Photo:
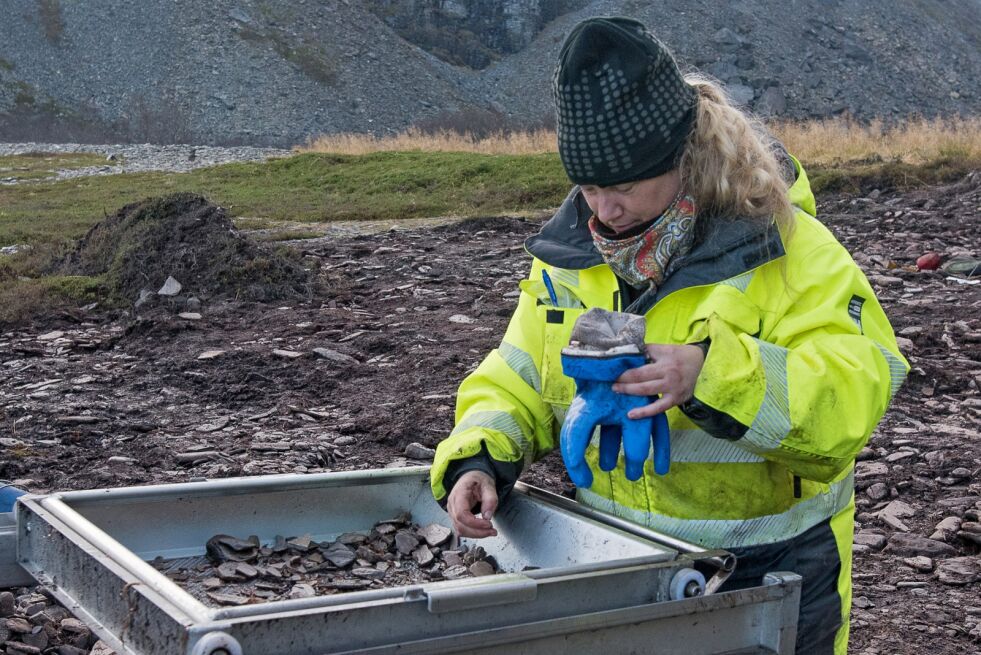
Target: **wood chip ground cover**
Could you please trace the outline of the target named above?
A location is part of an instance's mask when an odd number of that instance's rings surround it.
[[[454,398],[459,381],[499,344],[530,262],[521,241],[539,228],[535,221],[494,217],[442,227],[323,237],[295,243],[306,266],[318,271],[324,290],[308,302],[255,303],[207,302],[195,310],[166,302],[135,315],[76,310],[46,316],[31,327],[0,333],[0,475],[36,492],[185,481],[197,478],[375,468],[413,463],[405,448],[412,442],[431,448],[452,429]],[[819,215],[863,267],[892,321],[914,369],[861,456],[856,475],[857,511],[851,653],[956,655],[981,651],[981,584],[975,578],[981,461],[981,287],[939,271],[917,271],[913,262],[929,250],[947,257],[981,254],[981,173],[955,184],[900,193],[833,194],[818,198]],[[525,481],[564,494],[572,489],[557,455],[551,455],[525,472]],[[300,353],[299,357],[276,356],[276,350]],[[202,317],[192,320],[178,315],[190,311]]]

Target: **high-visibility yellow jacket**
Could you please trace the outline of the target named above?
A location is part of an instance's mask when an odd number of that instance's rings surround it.
[[[649,460],[641,480],[628,482],[621,466],[609,473],[598,469],[596,440],[586,455],[595,476],[592,488],[577,490],[580,502],[710,548],[733,548],[783,541],[839,514],[852,514],[854,458],[867,440],[908,371],[890,325],[866,278],[846,251],[815,217],[815,202],[805,174],[796,161],[797,176],[789,195],[797,208],[795,227],[788,236],[758,221],[718,220],[677,270],[653,293],[645,293],[627,309],[621,284],[593,247],[585,222],[590,212],[575,189],[557,214],[526,246],[535,258],[503,341],[462,384],[458,393],[455,430],[439,445],[430,475],[435,498],[445,498],[444,476],[450,463],[484,454],[517,472],[554,448],[565,411],[575,393],[574,381],[562,373],[560,357],[576,318],[590,307],[632,311],[646,316],[648,343],[681,344],[711,340],[691,402],[667,412],[671,433],[671,470],[666,476],[655,475]],[[554,306],[541,278],[547,267],[559,300]],[[850,538],[838,540],[842,555],[850,561]]]

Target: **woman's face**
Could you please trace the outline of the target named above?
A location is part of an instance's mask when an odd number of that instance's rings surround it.
[[[678,194],[681,186],[680,175],[677,168],[660,176],[608,187],[601,187],[594,185],[584,185],[580,187],[587,204],[601,223],[618,234],[655,218],[664,212]]]

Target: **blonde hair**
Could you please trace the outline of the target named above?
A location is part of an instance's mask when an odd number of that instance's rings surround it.
[[[683,186],[692,194],[700,216],[719,218],[755,218],[768,223],[774,221],[786,237],[792,232],[793,208],[788,198],[789,185],[776,154],[780,147],[760,123],[732,105],[725,93],[715,82],[697,75],[686,75],[685,80],[697,91],[697,111],[695,124],[685,144],[679,167]]]

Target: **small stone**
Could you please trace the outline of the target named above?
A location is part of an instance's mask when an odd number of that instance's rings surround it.
[[[7,655],[41,655],[43,651],[39,648],[20,642],[8,641],[3,644],[5,646]]]
[[[884,500],[889,494],[889,489],[887,485],[881,482],[871,485],[866,491],[866,495],[874,501]]]
[[[448,320],[452,323],[468,325],[476,322],[476,319],[470,317],[465,315],[459,314],[451,315]]]
[[[158,295],[165,296],[176,296],[182,289],[182,284],[169,275],[167,279],[161,288],[157,292]]]
[[[287,546],[302,552],[308,552],[313,546],[313,540],[310,534],[297,537],[287,540]]]
[[[222,583],[220,579],[215,577],[210,577],[202,580],[202,587],[208,590],[213,590],[221,587]]]
[[[884,550],[899,556],[913,556],[940,557],[957,555],[957,550],[945,543],[915,535],[898,533],[891,536]]]
[[[426,567],[434,561],[435,557],[429,547],[425,543],[414,550],[411,554],[413,558],[420,567]]]
[[[900,519],[911,517],[916,514],[916,510],[905,502],[899,500],[895,500],[890,503],[878,513],[879,519],[896,529],[905,532],[909,532],[909,527],[904,524]]]
[[[853,599],[853,606],[860,609],[866,609],[873,608],[874,604],[865,596],[858,596]]]
[[[108,463],[133,464],[137,462],[137,460],[133,458],[122,456],[112,456],[107,459]]]
[[[316,596],[316,591],[310,584],[302,583],[297,583],[292,588],[289,593],[290,598],[310,598]]]
[[[873,477],[878,477],[886,475],[890,472],[888,465],[882,462],[871,461],[873,462],[858,462],[855,467],[855,480],[861,480]]]
[[[356,557],[355,551],[343,543],[339,540],[333,543],[325,549],[321,547],[321,552],[324,558],[336,567],[341,568],[345,567],[352,563]]]
[[[297,359],[303,356],[302,352],[280,349],[275,349],[271,352],[274,356],[286,359]]]
[[[245,596],[237,594],[231,594],[211,592],[207,592],[206,595],[218,604],[228,606],[241,606],[249,603],[249,598]]]
[[[29,634],[22,635],[21,639],[23,643],[36,648],[41,651],[47,648],[49,644],[49,638],[47,633],[42,626],[35,626],[34,630]]]
[[[370,586],[371,584],[369,580],[361,579],[342,579],[340,580],[336,580],[326,585],[328,588],[340,591],[350,591],[363,589]]]
[[[179,318],[187,320],[197,321],[202,319],[202,314],[195,312],[182,312],[178,314]]]
[[[448,541],[452,535],[451,529],[442,525],[436,523],[432,523],[418,530],[419,536],[423,538],[429,546],[438,546]]]
[[[916,453],[909,451],[898,451],[900,452],[893,453],[889,455],[885,458],[887,463],[893,463],[907,459],[911,457],[915,457]]]
[[[464,562],[463,553],[456,550],[447,550],[442,553],[442,558],[445,564],[449,567],[463,565]]]
[[[224,562],[217,567],[217,575],[221,580],[229,582],[238,582],[246,580],[238,571],[236,562]]]
[[[981,557],[956,557],[944,561],[939,564],[936,569],[936,576],[942,583],[952,585],[965,585],[981,580]]]
[[[452,580],[468,577],[468,568],[462,565],[458,565],[450,566],[442,572],[445,579]]]
[[[913,557],[905,558],[902,560],[904,564],[920,572],[928,572],[933,571],[934,567],[933,559],[923,556]]]
[[[200,299],[194,296],[192,296],[187,299],[185,305],[186,312],[193,313],[199,312],[201,308],[202,304]]]
[[[4,618],[12,616],[15,611],[15,598],[14,594],[8,591],[0,592],[0,618]]]
[[[887,540],[886,536],[881,534],[870,532],[857,532],[854,536],[854,544],[863,545],[878,551],[885,547]]]
[[[243,562],[239,562],[235,568],[236,572],[242,576],[246,579],[250,579],[254,578],[258,576],[258,570],[253,566]]]
[[[98,640],[93,646],[91,651],[88,655],[116,655],[114,650],[111,648],[101,640]]]
[[[347,365],[357,365],[361,363],[355,358],[335,350],[324,348],[316,348],[312,351],[319,357],[338,364]]]
[[[403,555],[409,555],[419,546],[420,538],[415,534],[407,530],[399,530],[395,536],[395,541],[396,549]]]
[[[485,560],[481,560],[473,563],[468,569],[471,575],[475,577],[479,577],[491,575],[495,573],[494,567],[490,563]]]
[[[13,617],[6,619],[6,626],[11,632],[20,634],[29,633],[34,629],[30,622],[23,618],[19,617]]]
[[[435,450],[424,446],[421,444],[414,442],[406,446],[404,453],[407,457],[413,459],[430,461],[434,459],[435,455]]]
[[[86,649],[78,648],[78,647],[66,644],[63,644],[58,646],[56,651],[57,655],[86,655],[90,652]]]
[[[210,360],[219,357],[226,352],[223,350],[207,350],[198,355],[197,360]]]
[[[948,541],[960,528],[962,521],[959,517],[950,516],[945,518],[936,525],[935,530],[930,536],[930,539]]]
[[[60,626],[62,630],[75,634],[86,634],[91,632],[89,628],[81,621],[73,617],[69,617],[62,620]]]
[[[378,579],[385,576],[385,571],[381,571],[375,568],[367,567],[358,567],[351,570],[352,575],[362,578],[371,579]]]
[[[52,341],[64,337],[65,333],[62,331],[53,331],[41,335],[36,338],[40,341]]]

